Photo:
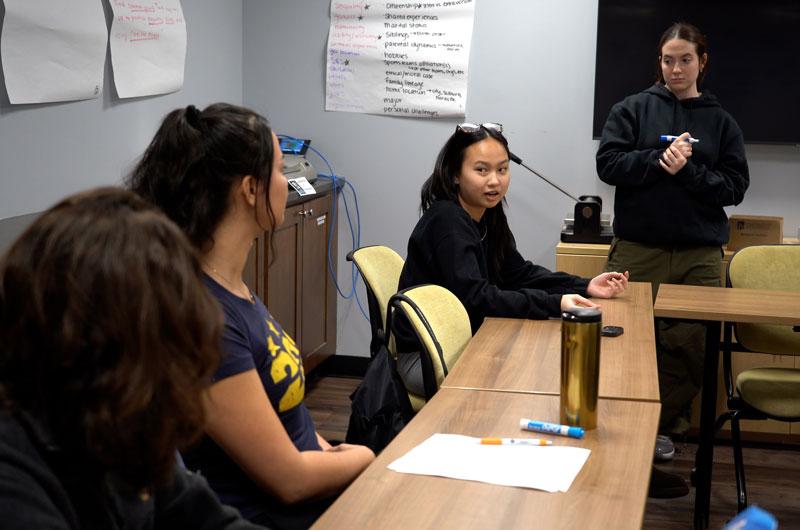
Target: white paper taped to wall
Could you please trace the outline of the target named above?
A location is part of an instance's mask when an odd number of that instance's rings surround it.
[[[31,104],[96,98],[102,93],[104,61],[108,34],[102,4],[99,0],[5,0],[5,14],[0,41],[4,77],[10,104]]]
[[[187,41],[186,27],[180,0],[109,0],[114,15],[110,35],[110,48],[116,93],[121,99],[174,92],[183,86]]]
[[[446,2],[420,2],[416,0],[395,0],[391,2],[351,1],[347,2],[331,0],[331,23],[328,40],[326,84],[326,110],[356,112],[429,118],[464,117],[467,88],[467,72],[474,16],[474,2],[470,0],[454,0]]]

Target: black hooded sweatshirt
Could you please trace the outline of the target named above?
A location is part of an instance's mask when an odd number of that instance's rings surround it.
[[[485,237],[485,224],[473,221],[467,212],[455,200],[438,200],[431,205],[418,222],[409,239],[407,256],[399,281],[399,290],[422,284],[435,284],[447,288],[461,300],[469,316],[473,334],[477,331],[486,316],[501,317],[543,319],[560,316],[561,295],[573,293],[585,296],[589,280],[561,272],[554,272],[524,259],[517,250],[513,237],[497,278],[490,273],[489,258],[492,254],[492,241]],[[395,327],[398,343],[398,351],[407,352],[418,348],[413,332],[402,318],[397,318]]]
[[[621,239],[647,244],[687,247],[724,245],[728,240],[728,219],[722,207],[741,203],[750,182],[742,133],[734,119],[722,109],[717,99],[706,91],[699,97],[679,100],[662,84],[658,83],[640,93],[630,96],[613,106],[603,130],[602,137],[596,157],[598,175],[603,182],[616,186],[614,232]],[[669,143],[660,140],[660,135],[678,135],[686,131],[701,141],[692,145],[693,153],[684,167],[673,176],[660,167],[659,160]]]

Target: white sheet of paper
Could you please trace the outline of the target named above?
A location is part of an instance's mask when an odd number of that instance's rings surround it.
[[[110,47],[115,86],[119,98],[127,98],[174,92],[183,86],[187,41],[186,25],[179,0],[110,0],[113,16],[110,38]]]
[[[11,104],[31,104],[97,98],[102,92],[106,44],[108,35],[102,3],[97,0],[4,0],[5,14],[0,41],[0,49],[7,93]]]
[[[299,178],[288,179],[289,184],[295,189],[300,196],[304,196],[314,194],[316,194],[316,190],[308,181],[305,177],[297,177]]]
[[[426,118],[461,117],[465,115],[468,64],[474,17],[474,1],[466,0],[446,6],[439,2],[422,3],[417,0],[395,0],[391,2],[355,2],[347,3],[331,0],[331,22],[328,40],[326,86],[326,110],[358,112]]]
[[[480,445],[480,438],[457,435],[436,433],[388,466],[396,472],[438,476],[503,485],[531,488],[552,492],[566,492],[590,455],[590,449],[566,446]]]

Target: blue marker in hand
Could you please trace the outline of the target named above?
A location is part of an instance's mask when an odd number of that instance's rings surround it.
[[[520,427],[525,430],[545,433],[562,435],[574,438],[582,438],[584,435],[584,429],[580,427],[576,427],[551,423],[544,422],[522,418],[520,421]]]
[[[661,141],[669,142],[673,142],[679,138],[679,136],[671,135],[661,135],[660,138]],[[685,140],[689,142],[690,143],[697,143],[701,140],[694,138],[690,137]]]

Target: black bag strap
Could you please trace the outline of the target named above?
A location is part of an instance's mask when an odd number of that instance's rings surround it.
[[[404,302],[408,304],[422,323],[425,329],[433,341],[445,378],[448,374],[448,369],[443,354],[442,348],[429,322],[422,311],[416,303],[405,294],[408,290],[417,288],[422,286],[416,286],[402,290],[391,297],[388,304],[387,313],[387,325],[392,319],[389,315],[393,309],[401,309],[400,302]],[[435,380],[435,374],[432,361],[424,350],[423,339],[412,324],[412,327],[421,345],[420,358],[422,366],[423,380],[423,384],[427,400],[431,399],[438,389],[438,386]],[[390,327],[387,327],[386,334],[387,338],[390,331]]]

